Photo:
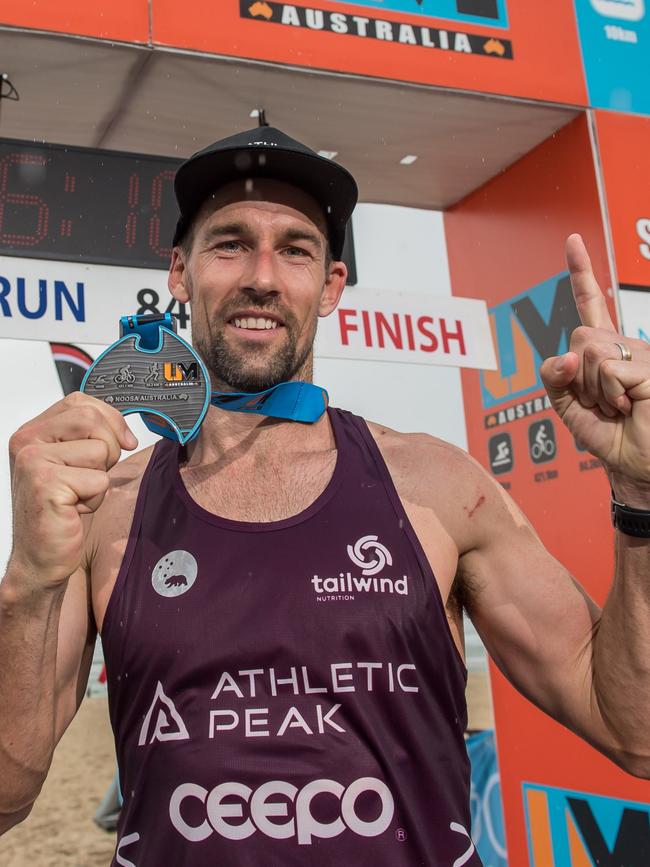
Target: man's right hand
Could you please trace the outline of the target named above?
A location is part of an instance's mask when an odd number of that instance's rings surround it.
[[[63,585],[81,563],[83,552],[82,515],[94,512],[102,502],[109,485],[108,470],[120,459],[121,449],[133,450],[138,443],[122,415],[115,409],[92,397],[75,391],[23,426],[11,437],[9,445],[13,504],[13,546],[8,572],[15,566],[23,577],[33,582],[34,589]]]

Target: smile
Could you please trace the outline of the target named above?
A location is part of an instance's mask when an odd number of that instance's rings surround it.
[[[236,328],[252,330],[265,330],[276,329],[278,326],[278,321],[268,318],[241,317],[243,318],[234,318],[230,324],[234,325]]]

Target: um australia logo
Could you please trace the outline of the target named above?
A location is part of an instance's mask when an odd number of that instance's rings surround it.
[[[386,566],[392,566],[392,556],[388,548],[378,540],[378,535],[361,536],[353,545],[346,546],[348,555],[357,568],[361,568],[361,576],[353,575],[350,571],[340,572],[337,576],[323,577],[316,574],[310,579],[318,602],[337,601],[353,601],[356,593],[383,593],[408,595],[408,578],[405,574],[400,578],[384,576],[377,577],[377,573],[381,572]]]
[[[528,783],[523,783],[523,793],[531,867],[628,867],[646,867],[650,862],[650,808],[648,804]]]
[[[482,407],[490,413],[483,418],[485,427],[490,428],[544,411],[551,405],[545,395],[539,370],[545,358],[567,352],[571,332],[581,324],[573,297],[569,275],[565,271],[496,306],[489,311],[492,336],[497,350],[499,370],[480,372]]]

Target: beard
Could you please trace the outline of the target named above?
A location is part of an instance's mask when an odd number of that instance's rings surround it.
[[[269,308],[266,312],[276,312],[282,319],[286,336],[281,346],[274,349],[268,346],[252,346],[245,350],[229,345],[226,335],[226,324],[229,314],[221,315],[212,330],[211,340],[197,338],[195,344],[211,374],[214,384],[223,384],[234,391],[249,392],[260,392],[293,378],[301,370],[303,379],[311,380],[312,368],[310,359],[316,330],[317,318],[313,321],[310,334],[303,348],[298,348],[299,327],[294,316],[285,311],[273,311]],[[260,307],[260,316],[264,315],[264,310]],[[239,309],[245,305],[239,304]]]

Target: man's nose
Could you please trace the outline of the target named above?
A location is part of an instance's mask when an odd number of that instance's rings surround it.
[[[261,249],[248,257],[247,267],[242,275],[241,290],[262,295],[278,294],[277,276],[273,251]]]

